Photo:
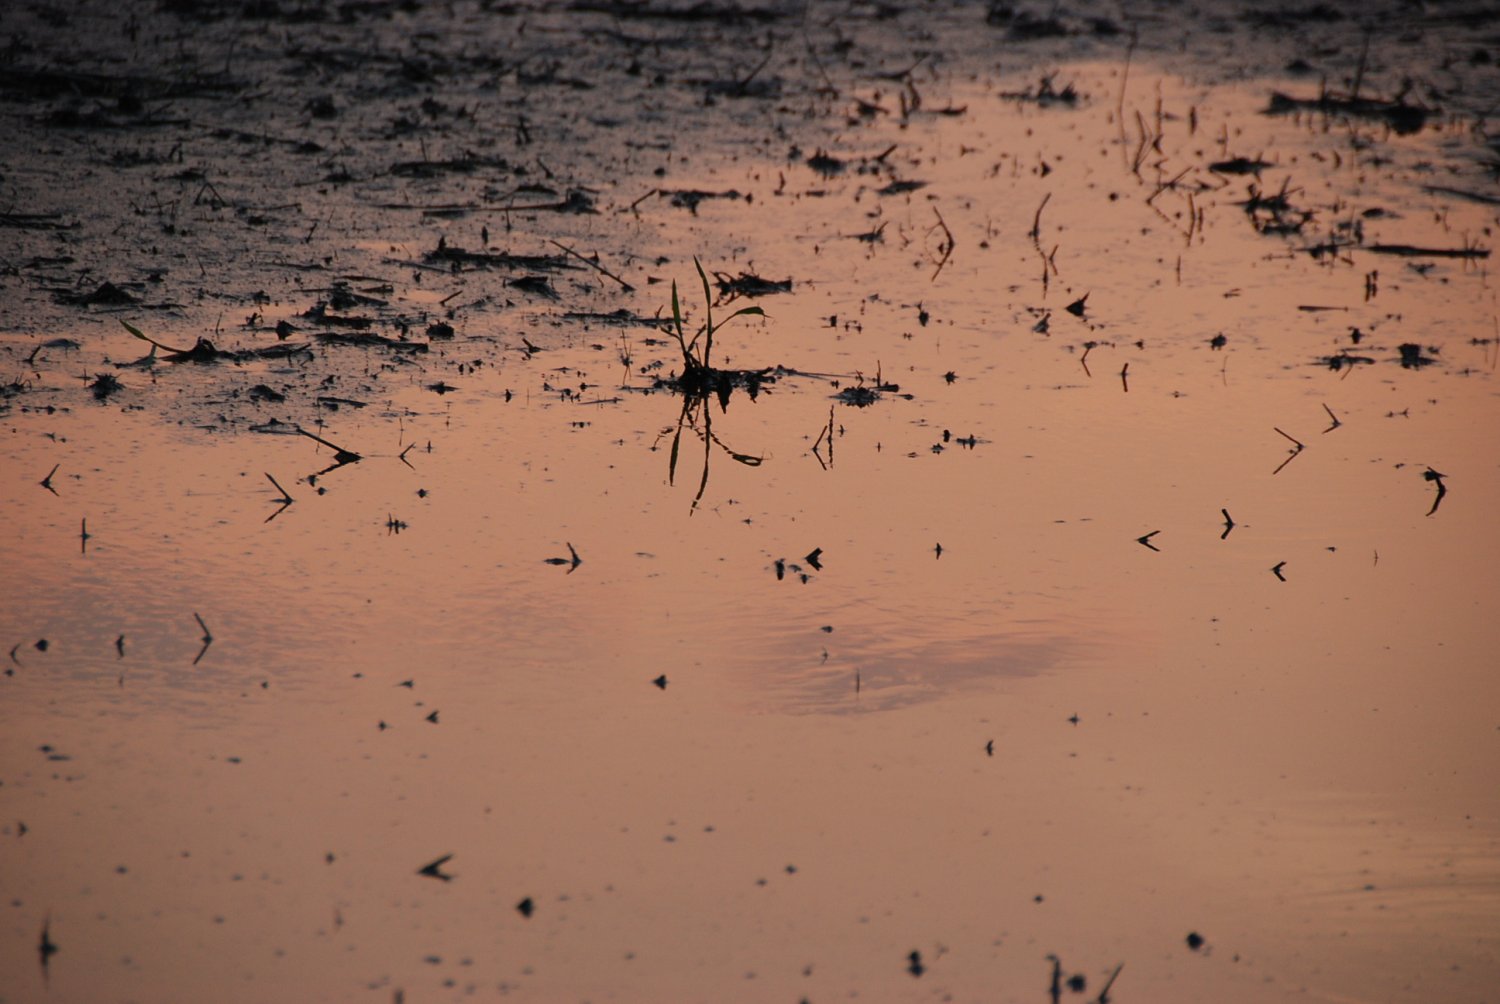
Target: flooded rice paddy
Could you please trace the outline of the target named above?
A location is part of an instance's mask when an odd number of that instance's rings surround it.
[[[0,343],[5,543],[0,549],[0,1000],[1060,1001],[1487,1001],[1500,980],[1500,747],[1498,309],[1493,281],[1497,25],[1457,6],[1344,8],[580,3],[52,4],[4,13]]]

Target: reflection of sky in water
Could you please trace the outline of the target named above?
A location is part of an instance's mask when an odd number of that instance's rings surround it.
[[[633,310],[649,317],[691,256],[706,239],[726,268],[795,282],[717,340],[724,366],[793,366],[758,398],[713,408],[713,435],[762,464],[744,467],[713,445],[703,504],[692,510],[704,453],[689,428],[672,486],[666,453],[679,402],[664,392],[582,407],[557,392],[612,400],[621,370],[616,329],[516,322],[542,352],[483,350],[488,366],[455,376],[463,345],[418,367],[383,367],[378,354],[326,356],[373,406],[329,415],[324,434],[367,458],[306,483],[329,459],[306,439],[252,434],[226,389],[297,377],[295,368],[163,368],[107,407],[73,396],[72,372],[127,353],[115,332],[38,376],[57,415],[11,408],[3,505],[10,521],[0,639],[18,646],[0,709],[1,813],[30,827],[3,860],[14,894],[0,966],[34,981],[36,916],[52,912],[55,990],[75,998],[118,979],[142,994],[241,997],[296,985],[330,998],[436,983],[529,989],[536,998],[686,999],[757,976],[747,990],[898,999],[885,974],[916,947],[955,996],[1041,983],[1050,950],[1100,983],[1117,961],[1151,999],[1448,999],[1489,984],[1497,968],[1493,763],[1496,633],[1485,607],[1496,588],[1493,296],[1483,269],[1454,260],[1314,259],[1298,249],[1359,220],[1368,240],[1460,247],[1492,222],[1481,206],[1417,194],[1458,130],[1396,140],[1365,130],[1391,162],[1374,170],[1340,162],[1345,125],[1259,117],[1264,89],[1190,89],[1144,64],[1134,67],[1124,145],[1113,117],[1119,67],[1081,63],[1058,71],[1087,97],[1078,108],[1040,109],[993,94],[1033,82],[945,82],[969,114],[850,128],[833,178],[776,157],[690,163],[672,183],[755,192],[755,201],[706,201],[696,217],[629,216],[643,244],[673,261],[635,265]],[[1288,180],[1317,215],[1306,238],[1258,237],[1237,202],[1252,179],[1213,175],[1203,165],[1227,155],[1265,155],[1264,192]],[[1164,142],[1138,180],[1122,162],[1161,93]],[[858,374],[902,385],[863,410],[831,401]],[[624,334],[635,367],[678,361],[639,327]],[[1437,347],[1439,365],[1401,369],[1399,344]],[[412,876],[440,853],[454,853],[451,885]],[[511,324],[474,312],[467,324],[513,346]],[[1178,959],[1182,937],[1201,926],[1216,952]],[[1447,475],[1450,492],[1432,518],[1428,464]],[[276,519],[268,470],[298,499]],[[928,183],[909,195],[876,194],[894,176]],[[1334,370],[1317,360],[1347,351],[1374,360]],[[811,452],[833,411],[833,458]],[[191,428],[222,407],[234,432]],[[942,221],[956,240],[936,282]],[[198,666],[198,613],[215,636]],[[529,894],[541,908],[527,923],[511,907]],[[441,376],[460,388],[440,398],[423,387]],[[56,462],[56,497],[33,485]],[[877,174],[858,169],[895,141]],[[488,279],[450,278],[469,297]]]

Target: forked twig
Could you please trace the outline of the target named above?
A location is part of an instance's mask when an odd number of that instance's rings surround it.
[[[828,423],[821,429],[817,439],[811,451],[825,471],[833,465],[834,433],[834,408],[830,406]],[[827,457],[826,462],[820,450],[826,440],[827,446]]]
[[[281,492],[281,498],[275,500],[288,505],[296,500],[288,494],[290,493],[268,472],[264,472],[267,478],[277,490]]]
[[[1273,476],[1282,470],[1306,448],[1306,445],[1277,427],[1273,427],[1274,430],[1294,444],[1294,448],[1290,452],[1289,456],[1273,471]]]
[[[214,639],[205,622],[196,611],[193,615],[203,632],[202,640],[203,644],[201,649],[195,657],[192,663],[193,666],[197,666],[208,650]]]
[[[282,513],[288,507],[296,500],[289,493],[268,471],[264,474],[277,490],[281,492],[281,497],[275,500],[279,503],[279,508],[266,518],[265,523],[269,523]]]

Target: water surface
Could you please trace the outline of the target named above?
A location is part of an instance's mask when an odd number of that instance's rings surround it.
[[[575,11],[416,10],[243,38],[230,68],[266,92],[235,103],[186,97],[194,124],[87,130],[41,121],[43,98],[5,113],[46,142],[6,163],[37,212],[62,211],[79,232],[18,229],[4,288],[6,566],[0,635],[11,654],[0,697],[4,1000],[430,1000],[1048,1000],[1053,964],[1116,1001],[1483,1001],[1500,974],[1493,598],[1499,587],[1495,297],[1485,257],[1375,254],[1372,244],[1488,249],[1494,213],[1487,149],[1468,109],[1491,83],[1479,63],[1439,64],[1463,28],[1434,17],[1411,48],[1431,100],[1441,74],[1469,74],[1417,134],[1342,115],[1265,116],[1272,90],[1315,97],[1316,79],[1281,72],[1299,37],[1234,17],[1194,54],[1172,53],[1172,28],[1141,14],[1143,45],[1091,31],[1025,44],[969,6],[890,20],[811,7],[751,28]],[[691,328],[705,316],[694,256],[709,270],[790,282],[792,290],[714,307],[763,306],[716,334],[716,366],[772,370],[756,396],[692,402],[656,381],[683,366],[666,330],[602,315],[668,318],[674,280]],[[120,319],[175,347],[266,348],[286,320],[307,354],[116,369],[147,351]],[[313,309],[343,283],[379,335],[429,350],[324,344]],[[139,12],[152,33],[191,41],[201,67],[228,53],[236,23]],[[1303,25],[1335,82],[1359,60],[1360,32],[1348,23]],[[588,193],[596,214],[514,209],[518,182]],[[543,269],[434,265],[440,248],[557,257]],[[1375,38],[1364,93],[1397,94],[1403,49]],[[142,302],[121,307],[55,303],[63,280],[87,291],[108,277]],[[214,133],[238,120],[279,140],[317,137],[314,158]],[[390,53],[426,59],[435,79],[372,83]],[[391,166],[470,154],[512,165],[414,174]],[[1246,212],[1252,186],[1289,200],[1283,215]],[[97,401],[82,376],[117,372],[124,389]],[[290,429],[299,424],[363,458],[350,464]],[[726,94],[751,69],[746,38],[772,52],[767,69]],[[176,192],[171,229],[141,199]],[[1263,159],[1258,175],[1211,169],[1234,157]],[[329,76],[315,89],[291,71],[311,59]],[[327,92],[339,111],[330,121],[301,103]],[[677,191],[738,194],[674,207]],[[143,42],[93,41],[96,59]],[[425,113],[420,141],[392,121]],[[540,273],[557,299],[514,281]],[[482,67],[477,36],[507,65]],[[835,395],[882,388],[861,407]]]

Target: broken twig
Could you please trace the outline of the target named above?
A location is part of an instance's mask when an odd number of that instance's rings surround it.
[[[300,426],[296,426],[296,432],[335,451],[336,466],[340,466],[362,460],[363,458],[360,454],[346,450],[327,440],[306,430]]]
[[[582,255],[572,248],[549,238],[548,242],[619,284],[625,292],[632,292],[635,287],[605,268],[595,260]]]

